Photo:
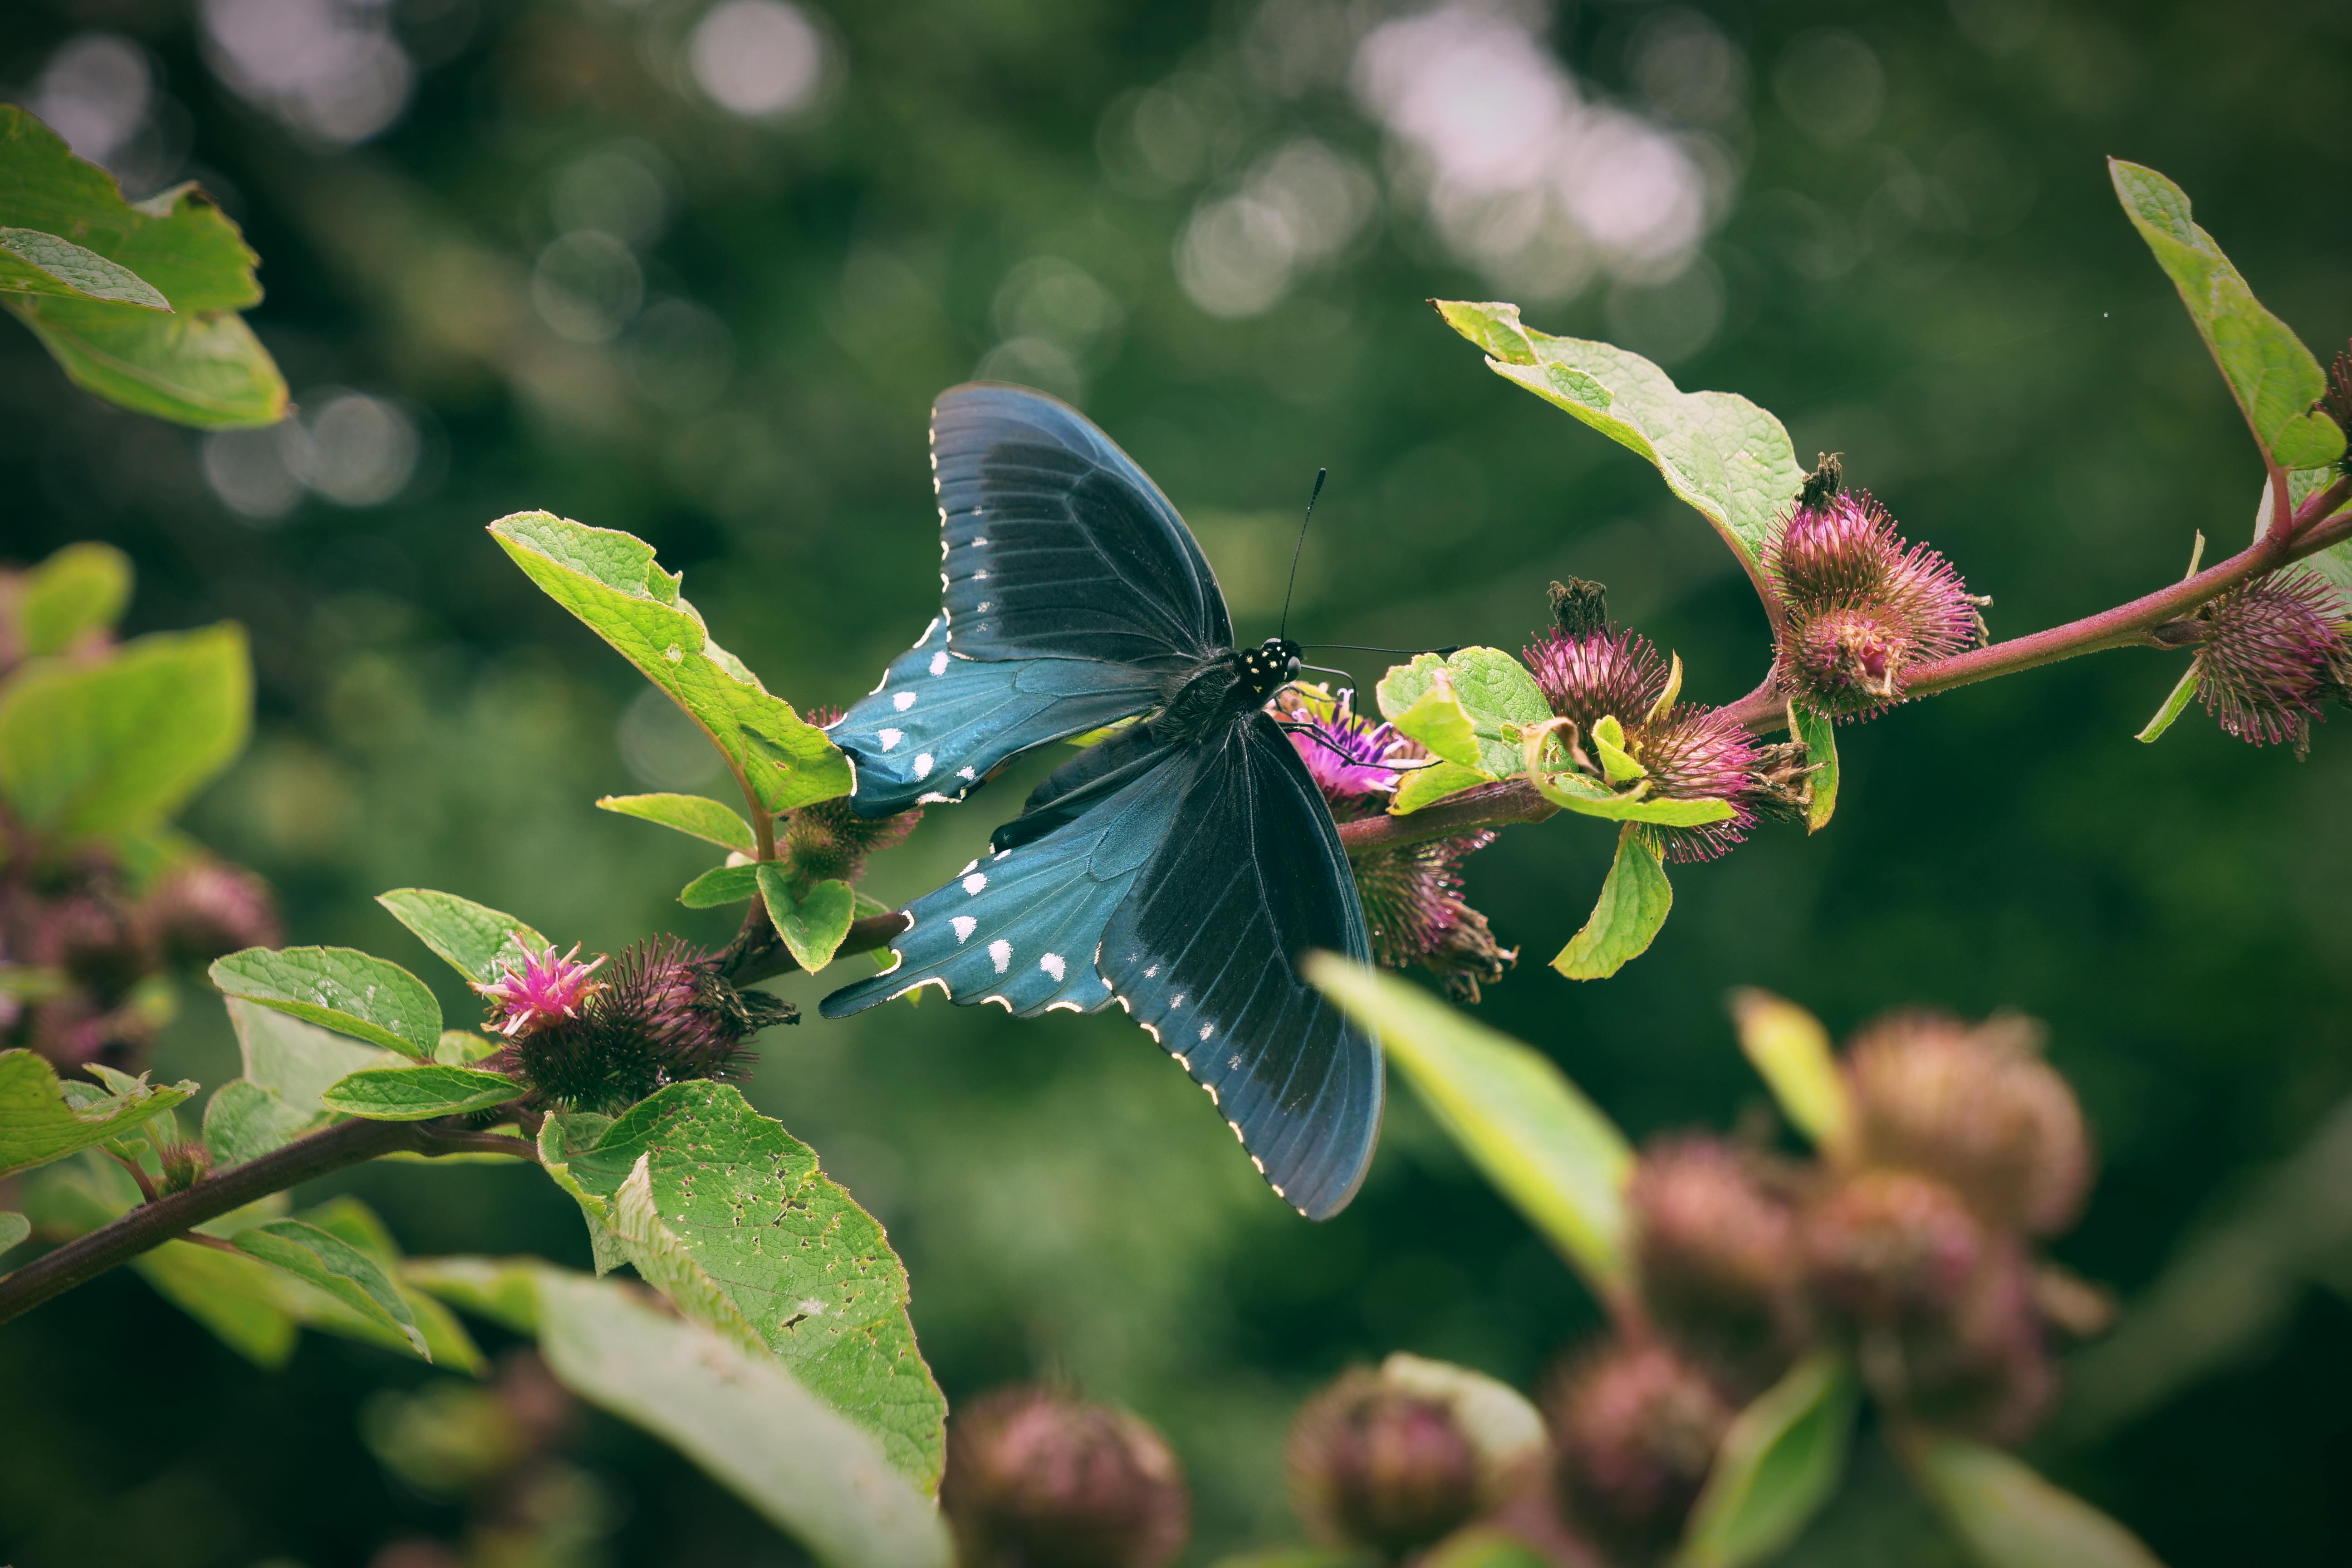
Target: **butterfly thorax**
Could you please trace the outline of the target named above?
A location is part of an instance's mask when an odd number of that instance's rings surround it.
[[[1303,651],[1297,644],[1276,637],[1252,649],[1220,651],[1181,675],[1152,723],[1153,735],[1164,743],[1181,744],[1198,741],[1233,714],[1260,707],[1297,673]]]

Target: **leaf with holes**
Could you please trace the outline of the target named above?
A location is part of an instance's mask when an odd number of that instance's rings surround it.
[[[1790,709],[1793,732],[1806,746],[1810,792],[1807,806],[1808,834],[1817,832],[1832,819],[1837,804],[1840,780],[1834,722],[1829,716],[1793,705]]]

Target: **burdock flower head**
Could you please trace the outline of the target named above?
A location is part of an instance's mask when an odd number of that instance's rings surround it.
[[[1627,1555],[1648,1555],[1677,1538],[1735,1412],[1706,1377],[1664,1345],[1619,1342],[1583,1359],[1557,1384],[1547,1405],[1560,1499],[1571,1518]]]
[[[1794,1218],[1789,1205],[1759,1181],[1753,1158],[1718,1138],[1681,1135],[1645,1145],[1626,1186],[1626,1202],[1633,1226],[1643,1301],[1663,1335],[1727,1383],[1758,1390],[1784,1370],[1801,1330]]]
[[[940,1490],[941,1509],[955,1534],[963,1568],[1160,1568],[1181,1551],[1190,1532],[1190,1497],[1172,1451],[1147,1424],[1126,1412],[1024,1386],[1002,1389],[959,1411],[950,1425],[948,1460]]]
[[[2227,733],[2255,745],[2293,742],[2299,755],[2307,750],[2311,721],[2322,717],[2321,701],[2330,695],[2343,696],[2352,682],[2352,652],[2346,636],[2347,600],[2332,584],[2306,568],[2290,568],[2244,583],[2212,600],[2200,613],[2205,634],[2193,660],[2200,700]]]
[[[551,942],[542,952],[534,952],[518,938],[509,936],[517,956],[502,959],[496,978],[488,983],[473,982],[473,989],[489,1000],[493,1012],[488,1026],[512,1040],[580,1016],[581,1009],[601,984],[593,976],[607,961],[604,954],[584,964],[578,962],[579,944],[559,958]]]
[[[1468,856],[1495,840],[1493,832],[1480,831],[1401,847],[1382,846],[1350,856],[1376,963],[1392,969],[1420,963],[1440,975],[1450,994],[1465,1002],[1477,1002],[1482,984],[1495,983],[1516,962],[1517,950],[1498,947],[1484,915],[1464,902],[1460,866]],[[1339,822],[1360,820],[1383,814],[1403,767],[1418,765],[1427,755],[1414,742],[1353,710],[1351,691],[1331,698],[1290,688],[1277,695],[1272,708],[1289,730],[1294,746]]]
[[[634,945],[597,981],[588,977],[604,960],[584,966],[570,956],[555,960],[551,948],[532,974],[504,976],[520,990],[538,983],[540,998],[549,1005],[569,997],[571,1008],[534,1005],[523,1027],[498,1026],[510,1040],[499,1063],[551,1100],[588,1110],[624,1108],[672,1082],[740,1078],[751,1058],[742,1042],[769,1025],[798,1021],[796,1008],[764,993],[739,991],[719,973],[710,955],[667,936]],[[479,987],[512,1024],[518,1009],[493,987]]]
[[[1314,1536],[1333,1544],[1369,1547],[1390,1562],[1445,1537],[1470,1519],[1481,1505],[1481,1466],[1477,1448],[1447,1404],[1385,1384],[1377,1373],[1358,1369],[1328,1386],[1303,1408],[1290,1434],[1286,1459],[1294,1506]]]
[[[860,817],[851,813],[849,797],[844,795],[787,811],[779,822],[779,852],[797,879],[811,883],[834,879],[855,884],[862,876],[871,855],[901,844],[923,816],[919,809],[877,817]],[[828,728],[843,716],[838,708],[819,708],[809,711],[806,721],[820,728]]]
[[[1606,623],[1597,585],[1579,583],[1580,594],[1554,584],[1553,598],[1559,624],[1524,650],[1524,659],[1556,716],[1574,721],[1580,739],[1605,719],[1615,719],[1624,736],[1623,751],[1644,769],[1649,798],[1685,800],[1721,799],[1732,805],[1733,816],[1700,826],[1650,827],[1669,861],[1693,862],[1717,858],[1741,841],[1754,823],[1757,776],[1767,758],[1742,726],[1721,709],[1667,700],[1674,676],[1648,638]]]
[[[1867,493],[1843,490],[1835,458],[1825,458],[1790,510],[1775,526],[1765,545],[1763,570],[1780,599],[1784,619],[1776,650],[1776,672],[1783,689],[1808,706],[1846,721],[1871,717],[1902,700],[1910,667],[1958,652],[1982,638],[1981,600],[1969,595],[1959,574],[1939,552],[1902,540],[1887,512]]]

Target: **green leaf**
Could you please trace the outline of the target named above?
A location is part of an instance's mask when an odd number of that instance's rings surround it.
[[[1834,1058],[1828,1032],[1811,1013],[1770,993],[1744,986],[1734,990],[1728,1000],[1743,1051],[1767,1084],[1789,1121],[1821,1149],[1836,1149],[1846,1141],[1853,1118],[1847,1085]]]
[[[1486,771],[1439,761],[1433,764],[1415,766],[1402,772],[1388,809],[1391,815],[1406,815],[1473,787],[1495,781]]]
[[[1498,776],[1483,768],[1481,754],[1471,717],[1453,689],[1449,678],[1442,669],[1436,672],[1433,682],[1416,699],[1389,713],[1386,700],[1381,705],[1400,733],[1420,744],[1433,755],[1453,765],[1477,772],[1483,780]],[[1380,689],[1384,700],[1391,685],[1385,679]]]
[[[1728,801],[1712,798],[1696,800],[1650,797],[1641,787],[1621,792],[1580,773],[1539,770],[1528,775],[1541,795],[1552,803],[1580,814],[1612,820],[1679,826],[1696,826],[1727,818],[1736,813]]]
[[[929,1497],[894,1470],[871,1436],[807,1389],[772,1356],[656,1310],[629,1287],[532,1263],[450,1258],[409,1265],[409,1276],[457,1302],[521,1331],[536,1331],[550,1371],[574,1394],[661,1437],[832,1568],[949,1568],[952,1555],[946,1531]]]
[[[569,1175],[569,1149],[592,1149],[612,1123],[613,1117],[591,1111],[551,1112],[542,1121],[536,1143],[542,1166],[579,1202],[590,1241],[594,1272],[599,1278],[629,1262],[628,1252],[600,1216],[604,1205],[588,1196]]]
[[[373,1067],[395,1066],[410,1058],[404,1053],[387,1051],[362,1044],[303,1020],[254,1003],[233,997],[224,999],[239,1044],[244,1079],[281,1099],[289,1108],[308,1119],[326,1116],[321,1098],[328,1088],[352,1072]]]
[[[129,642],[108,662],[91,667],[47,661],[22,670],[0,695],[0,794],[26,826],[63,836],[122,832],[150,826],[169,815],[241,752],[250,726],[251,668],[243,628],[226,624],[189,633],[152,635]]]
[[[1383,716],[1451,762],[1481,769],[1494,778],[1512,777],[1524,767],[1518,728],[1550,719],[1549,706],[1529,673],[1511,655],[1489,647],[1462,647],[1442,660],[1435,654],[1419,654],[1409,665],[1391,667],[1375,690]],[[1444,750],[1406,728],[1401,717],[1441,688],[1448,688],[1468,722],[1475,748],[1463,742],[1444,704],[1429,710],[1432,718],[1448,724]]]
[[[847,883],[835,879],[817,882],[797,900],[792,894],[789,878],[779,865],[764,861],[756,867],[757,883],[772,922],[783,942],[804,971],[814,973],[828,964],[845,939],[855,916],[855,895]]]
[[[323,1100],[328,1110],[369,1120],[417,1121],[478,1111],[516,1100],[530,1092],[530,1087],[502,1074],[460,1067],[430,1063],[408,1068],[362,1070],[347,1076],[328,1089]]]
[[[718,867],[698,877],[682,889],[678,897],[680,902],[692,909],[714,908],[747,900],[760,894],[756,863]]]
[[[1810,776],[1811,797],[1807,811],[1808,833],[1817,832],[1831,820],[1837,804],[1840,779],[1834,721],[1828,715],[1790,705],[1790,718],[1795,735],[1806,745]]]
[[[454,895],[425,889],[398,889],[378,896],[377,901],[445,961],[470,981],[487,984],[495,981],[506,964],[520,958],[524,951],[534,955],[546,952],[551,944],[535,929],[514,917]]]
[[[374,1211],[355,1196],[341,1194],[295,1217],[342,1240],[383,1266],[415,1318],[418,1331],[425,1337],[429,1360],[439,1367],[479,1375],[488,1370],[488,1361],[460,1322],[438,1299],[400,1276],[401,1251],[387,1227]],[[353,1319],[340,1303],[320,1302],[329,1311],[309,1310],[302,1314],[306,1325],[404,1350],[405,1341],[394,1342],[373,1318]]]
[[[667,793],[599,798],[595,804],[601,809],[649,821],[748,856],[756,853],[756,840],[751,825],[736,811],[722,803],[698,795]]]
[[[1320,952],[1307,962],[1307,978],[1359,1023],[1374,1031],[1441,1123],[1495,1186],[1569,1258],[1598,1292],[1609,1296],[1629,1285],[1622,1188],[1633,1155],[1622,1135],[1549,1060],[1525,1045],[1483,1026],[1408,983]]]
[[[1606,979],[1647,949],[1670,912],[1673,894],[1658,850],[1647,837],[1629,823],[1621,833],[1617,852],[1591,917],[1551,963],[1556,970],[1570,979],[1581,980]]]
[[[20,1244],[29,1237],[31,1230],[30,1223],[24,1215],[11,1211],[0,1211],[0,1253],[5,1253]]]
[[[1664,373],[1644,358],[1605,343],[1550,335],[1525,328],[1514,304],[1434,301],[1448,324],[1487,353],[1489,368],[1539,395],[1654,464],[1674,493],[1705,515],[1744,563],[1754,570],[1774,518],[1797,492],[1805,477],[1780,421],[1744,397],[1719,392],[1681,393]]]
[[[76,1079],[60,1083],[47,1059],[31,1050],[0,1050],[0,1178],[42,1164],[108,1140],[128,1135],[153,1116],[188,1100],[200,1086],[186,1080],[172,1086],[147,1085],[143,1073],[135,1079],[116,1075],[122,1086],[111,1092]]]
[[[398,1332],[403,1342],[422,1359],[433,1359],[413,1311],[397,1285],[376,1260],[341,1238],[301,1221],[288,1218],[240,1230],[229,1240],[240,1250],[321,1291],[362,1317]]]
[[[26,657],[47,657],[65,650],[87,633],[112,626],[130,600],[134,573],[128,556],[109,544],[87,542],[65,546],[26,574],[16,611],[19,635]]]
[[[848,761],[818,729],[803,721],[789,703],[769,693],[739,660],[709,640],[700,616],[679,595],[677,579],[657,567],[651,547],[624,532],[592,528],[543,512],[513,514],[490,525],[492,535],[536,584],[613,646],[702,727],[747,787],[771,813],[846,795],[854,784]]]
[[[1625,738],[1622,724],[1613,715],[1608,715],[1594,722],[1591,734],[1607,780],[1612,784],[1627,784],[1648,776],[1648,771],[1624,750]]]
[[[1859,1385],[1842,1354],[1824,1351],[1810,1355],[1738,1415],[1723,1438],[1685,1531],[1676,1568],[1742,1568],[1766,1561],[1790,1543],[1835,1492],[1843,1475],[1859,1403]]]
[[[433,1059],[437,1064],[455,1067],[468,1067],[496,1054],[504,1047],[504,1039],[468,1030],[444,1028],[436,1045]]]
[[[7,309],[30,329],[77,385],[125,409],[201,428],[251,428],[278,424],[289,411],[289,392],[276,364],[242,317],[235,314],[160,316],[137,307],[85,300],[15,296],[5,300]]]
[[[2193,223],[2189,200],[2178,185],[2155,170],[2110,157],[2109,171],[2118,198],[2130,220],[2171,280],[2236,399],[2268,463],[2281,469],[2310,468],[2332,462],[2345,453],[2345,434],[2315,406],[2326,388],[2319,363],[2286,325],[2257,301],[2245,280],[2206,231]]]
[[[317,1110],[296,1105],[274,1090],[242,1077],[221,1085],[207,1102],[203,1118],[203,1141],[219,1169],[240,1163],[271,1152],[324,1123]]]
[[[1552,1559],[1531,1544],[1501,1528],[1480,1525],[1465,1529],[1444,1539],[1417,1561],[1417,1568],[1551,1568]]]
[[[2162,1568],[2158,1559],[2128,1529],[2082,1500],[2051,1484],[2014,1457],[1975,1442],[1942,1434],[1918,1433],[1898,1446],[1914,1481],[1984,1568]]]
[[[878,1437],[894,1468],[934,1490],[943,1461],[944,1402],[919,1352],[906,1310],[908,1280],[880,1226],[820,1171],[815,1155],[774,1121],[754,1111],[732,1085],[696,1081],[669,1085],[625,1112],[587,1149],[571,1145],[546,1167],[622,1244],[637,1270],[687,1312],[752,1349],[772,1352],[818,1397]]]
[[[2143,743],[2152,743],[2167,732],[2195,696],[2199,688],[2199,670],[2193,663],[2186,668],[2160,707],[2134,739]]]
[[[142,307],[154,311],[170,312],[171,304],[162,293],[128,268],[58,236],[34,229],[0,226],[0,291],[91,299]]]
[[[300,947],[278,950],[250,948],[214,962],[208,973],[223,994],[253,1002],[422,1061],[431,1060],[442,1028],[438,1001],[423,983],[400,965],[347,948]]]

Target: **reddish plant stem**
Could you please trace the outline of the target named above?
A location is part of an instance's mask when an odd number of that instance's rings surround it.
[[[535,1147],[520,1140],[485,1132],[456,1121],[404,1122],[352,1120],[301,1137],[265,1155],[209,1175],[181,1191],[159,1197],[0,1278],[0,1323],[245,1204],[398,1151],[436,1153],[475,1150],[534,1159]]]

